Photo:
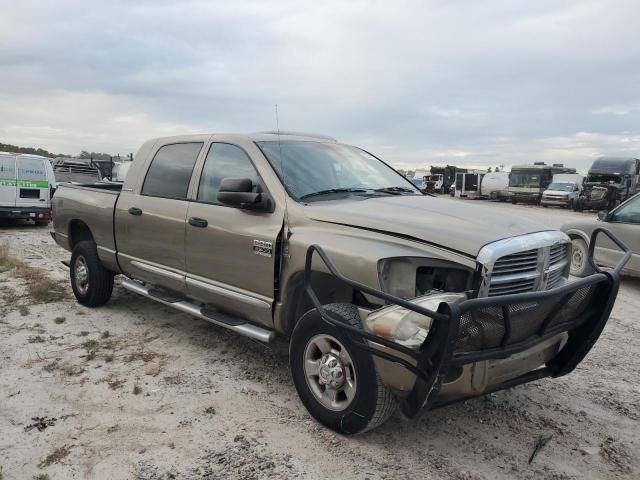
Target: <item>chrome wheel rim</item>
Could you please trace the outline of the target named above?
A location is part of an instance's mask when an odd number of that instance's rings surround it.
[[[581,270],[584,264],[585,258],[584,252],[580,245],[574,240],[572,243],[571,269],[573,272],[577,272]]]
[[[354,366],[351,358],[345,347],[334,337],[324,334],[320,334],[311,338],[306,345],[304,353],[304,371],[307,384],[317,401],[324,407],[332,411],[343,411],[350,405],[355,396],[357,384]]]
[[[89,276],[88,267],[85,258],[82,256],[77,256],[74,268],[75,280],[76,287],[81,294],[86,294],[89,288]]]

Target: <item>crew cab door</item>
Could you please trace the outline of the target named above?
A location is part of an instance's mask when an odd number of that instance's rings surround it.
[[[253,212],[221,204],[217,198],[220,182],[225,178],[249,178],[256,185],[266,189],[246,149],[233,143],[212,142],[209,147],[191,201],[188,206],[186,230],[186,280],[189,296],[227,312],[267,325],[272,325],[272,306],[274,299],[274,280],[278,258],[276,250],[277,240],[283,226],[283,211],[276,208],[274,213]]]
[[[132,193],[123,192],[117,204],[115,222],[118,259],[122,269],[125,273],[143,281],[181,293],[186,293],[185,272],[185,225],[188,207],[188,198],[193,170],[204,142],[186,142],[161,145],[156,147],[146,173]]]

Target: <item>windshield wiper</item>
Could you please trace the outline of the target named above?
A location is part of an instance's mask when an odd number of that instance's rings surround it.
[[[415,193],[417,192],[413,189],[398,186],[394,186],[392,187],[387,187],[376,189],[374,189],[375,192],[379,192],[386,193],[401,195],[403,193]]]
[[[310,198],[323,195],[337,193],[366,193],[367,191],[366,189],[358,188],[331,188],[333,189],[328,189],[306,194],[300,197],[299,196],[300,200],[304,200]]]

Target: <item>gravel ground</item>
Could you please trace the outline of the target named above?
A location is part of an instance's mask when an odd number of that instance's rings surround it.
[[[36,304],[26,296],[26,282],[10,272],[0,273],[0,479],[28,479],[44,473],[52,479],[160,479],[299,478],[386,479],[640,478],[640,463],[640,280],[625,278],[612,317],[596,347],[573,374],[559,379],[547,379],[434,411],[410,423],[398,414],[380,429],[352,438],[336,435],[313,422],[298,399],[287,369],[287,344],[263,345],[177,312],[116,287],[111,302],[101,309],[89,310],[73,301],[66,268],[59,262],[69,256],[52,242],[46,227],[0,226],[0,244],[7,241],[18,258],[35,267],[44,267],[64,288],[64,299],[51,303]],[[496,204],[496,208],[517,209],[556,227],[568,219],[586,215],[553,209]],[[529,463],[535,447],[546,443]]]

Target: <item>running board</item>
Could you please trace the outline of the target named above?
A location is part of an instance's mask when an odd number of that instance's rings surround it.
[[[243,321],[239,323],[238,319],[206,307],[202,308],[186,300],[177,301],[171,302],[150,293],[151,290],[138,282],[130,279],[123,279],[121,285],[126,289],[183,312],[210,322],[217,325],[231,330],[243,335],[260,341],[265,343],[269,343],[273,341],[275,337],[275,332]]]

